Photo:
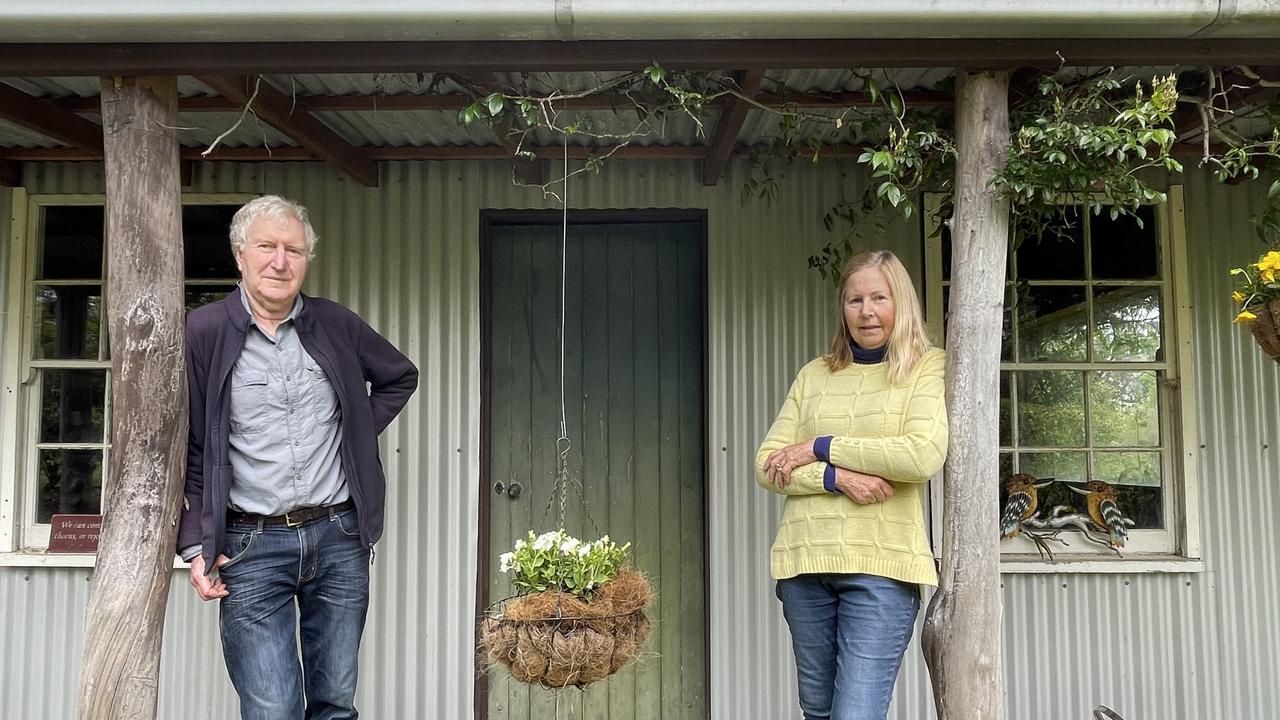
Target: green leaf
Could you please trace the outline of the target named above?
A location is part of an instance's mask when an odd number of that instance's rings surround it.
[[[1275,198],[1280,195],[1280,180],[1275,180],[1270,186],[1268,192],[1268,199]]]
[[[506,99],[501,93],[492,93],[485,99],[490,116],[496,116],[501,113],[505,105]]]

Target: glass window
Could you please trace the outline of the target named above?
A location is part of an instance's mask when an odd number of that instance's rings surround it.
[[[25,383],[30,442],[25,452],[27,485],[23,546],[36,548],[47,544],[48,524],[55,513],[99,513],[104,473],[110,462],[110,395],[111,373],[104,285],[106,276],[105,219],[103,205],[36,203],[34,270],[28,281],[31,307],[30,382]],[[192,205],[183,207],[183,236],[185,272],[185,303],[187,310],[220,298],[234,287],[238,275],[228,242],[229,224],[238,204]]]
[[[1019,472],[1055,481],[1039,489],[1038,506],[1047,518],[1052,513],[1089,515],[1085,483],[1102,480],[1112,489],[1121,512],[1133,522],[1124,552],[1173,552],[1177,546],[1171,532],[1176,526],[1170,495],[1175,485],[1177,391],[1168,379],[1176,374],[1166,353],[1171,317],[1168,258],[1155,207],[1142,207],[1137,218],[1089,214],[1078,207],[1068,209],[1060,224],[1014,247],[1008,268],[1000,385],[1000,471],[1002,481]],[[1055,552],[1108,554],[1109,550],[1066,531],[1069,548],[1055,548]],[[943,319],[950,314],[950,260],[940,257]],[[1015,537],[1003,546],[1006,552],[1037,552],[1032,544]],[[937,250],[949,254],[950,240],[944,228]]]

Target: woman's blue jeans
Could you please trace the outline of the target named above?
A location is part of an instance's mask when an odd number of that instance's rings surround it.
[[[358,718],[354,706],[358,653],[368,605],[370,554],[358,537],[355,510],[346,510],[296,526],[229,523],[226,536],[228,561],[219,570],[229,594],[220,603],[220,627],[224,656],[232,684],[238,692],[243,720],[344,720]]]
[[[776,588],[792,637],[793,652],[796,657],[800,705],[806,720],[885,720],[904,651],[911,637],[920,602],[918,586],[879,576],[862,574],[805,574],[778,581]]]

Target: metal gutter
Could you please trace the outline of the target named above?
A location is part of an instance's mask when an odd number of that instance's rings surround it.
[[[95,0],[10,0],[0,4],[0,42],[229,42],[631,39],[641,40],[835,38],[1214,38],[1280,37],[1280,3],[1276,0],[1078,0],[936,0],[918,3],[887,0],[487,0],[473,4],[438,0],[371,0],[367,2],[286,0],[264,3],[259,0],[117,0],[105,3]]]

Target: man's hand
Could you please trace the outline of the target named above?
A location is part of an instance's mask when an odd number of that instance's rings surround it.
[[[205,561],[203,555],[198,555],[191,560],[191,584],[195,589],[202,600],[207,601],[228,596],[228,591],[221,578],[216,575],[205,576]],[[220,554],[215,561],[215,570],[230,560],[226,556]]]
[[[895,494],[893,487],[881,477],[837,467],[836,471],[835,488],[857,504],[869,504],[884,501]]]
[[[813,453],[813,439],[792,444],[775,451],[769,455],[765,463],[765,469],[772,483],[779,487],[786,487],[790,481],[790,474],[797,468],[817,461],[817,457]]]

